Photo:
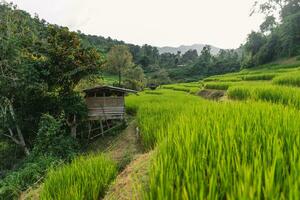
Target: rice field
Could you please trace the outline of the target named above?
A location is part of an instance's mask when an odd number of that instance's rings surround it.
[[[300,89],[292,86],[297,86],[298,65],[281,67],[276,66],[272,73],[268,66],[263,70],[245,70],[241,72],[208,78],[204,80],[204,89],[210,89],[227,90],[228,96],[233,101],[217,102],[208,101],[181,91],[166,87],[157,91],[161,95],[156,95],[145,92],[138,96],[127,96],[127,107],[136,113],[144,146],[155,151],[150,167],[148,187],[144,189],[144,199],[255,199],[299,199],[300,185],[300,156],[299,152],[300,142]]]
[[[127,98],[127,107],[136,110],[144,144],[148,149],[155,149],[155,154],[150,168],[149,187],[144,193],[144,199],[287,199],[298,199],[300,182],[299,176],[300,164],[299,148],[300,142],[300,123],[298,123],[300,119],[299,110],[295,108],[255,101],[239,102],[234,101],[222,103],[203,100],[198,97],[181,92],[169,91],[164,91],[164,96],[143,94],[139,97],[131,96]]]

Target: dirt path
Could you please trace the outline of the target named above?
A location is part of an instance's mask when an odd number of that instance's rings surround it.
[[[151,154],[152,153],[148,153],[144,154],[141,154],[136,156],[134,160],[120,173],[113,184],[112,184],[105,197],[104,200],[134,200],[143,199],[142,196],[141,192],[143,188],[147,186],[149,169]]]
[[[211,100],[219,101],[223,101],[227,99],[226,91],[222,90],[205,89],[200,91],[199,91],[197,95],[198,95],[206,99]]]
[[[106,152],[112,159],[116,161],[122,170],[114,182],[110,187],[104,199],[107,200],[124,200],[141,199],[141,195],[139,192],[146,182],[148,178],[148,172],[150,160],[150,153],[142,154],[141,148],[136,130],[137,125],[136,121],[132,121],[129,125],[119,136],[112,144],[107,150]]]

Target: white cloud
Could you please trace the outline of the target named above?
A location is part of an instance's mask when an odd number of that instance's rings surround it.
[[[143,44],[147,43],[152,45],[161,46],[169,45],[174,46],[183,44],[204,43],[215,45],[224,48],[236,48],[243,42],[250,31],[257,29],[262,20],[262,16],[249,17],[250,10],[255,0],[158,0],[58,0],[13,0],[19,7],[26,10],[31,13],[37,13],[40,17],[45,19],[51,23],[67,26],[73,30],[80,30],[85,33],[100,35],[114,38],[137,44]]]

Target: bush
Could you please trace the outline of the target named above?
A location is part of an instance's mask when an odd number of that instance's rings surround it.
[[[66,133],[66,128],[64,124],[64,116],[56,120],[52,115],[44,114],[41,118],[40,125],[39,123],[39,128],[36,141],[32,152],[36,157],[37,155],[50,156],[65,159],[69,159],[78,153],[79,146],[77,142],[70,135]]]
[[[55,165],[60,161],[55,158],[51,157],[37,157],[33,159],[28,159],[24,161],[20,168],[15,171],[10,172],[4,179],[0,181],[0,199],[18,199],[20,192],[25,190],[30,186],[40,179],[45,173],[48,168],[52,165]]]
[[[4,171],[12,168],[18,161],[23,155],[23,153],[19,146],[15,145],[14,143],[3,140],[4,141],[0,141],[0,180],[2,175],[4,175]]]
[[[75,140],[71,136],[66,133],[66,128],[63,122],[64,116],[58,119],[56,119],[50,115],[45,114],[41,118],[41,120],[39,124],[39,128],[34,146],[34,147],[30,155],[20,165],[20,167],[13,171],[9,172],[5,178],[0,182],[0,199],[16,199],[21,191],[25,190],[34,183],[38,180],[43,177],[47,169],[53,165],[64,160],[69,160],[77,154],[79,146]]]
[[[70,164],[64,166],[60,168],[51,170],[48,174],[42,189],[41,195],[41,199],[44,200],[60,199],[69,200],[83,200],[81,199],[90,200],[97,200],[104,195],[107,188],[108,188],[109,184],[115,177],[117,173],[117,169],[115,164],[110,160],[103,155],[97,156],[80,157],[76,159]]]

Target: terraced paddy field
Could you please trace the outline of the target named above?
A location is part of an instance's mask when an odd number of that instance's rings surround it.
[[[149,165],[140,178],[146,181],[142,187],[136,186],[139,199],[228,199],[299,199],[300,195],[300,109],[300,89],[298,83],[300,72],[300,64],[291,66],[281,66],[267,67],[260,69],[244,70],[238,73],[212,77],[193,83],[167,85],[153,91],[148,90],[141,92],[139,96],[131,95],[126,98],[127,112],[135,115],[141,144],[145,153],[152,152],[150,158],[146,160]],[[224,91],[228,98],[223,101],[211,101],[203,99],[197,95],[201,90],[211,90]],[[114,178],[113,164],[110,160],[102,159],[107,165],[101,164],[102,169],[107,167]],[[107,179],[103,179],[103,184],[98,178],[99,186],[108,184]],[[55,176],[55,171],[47,178],[51,180],[51,176]],[[132,174],[126,174],[127,179]]]
[[[183,84],[165,86],[154,94],[141,93],[139,97],[131,96],[127,98],[127,107],[137,113],[137,118],[142,135],[144,147],[155,151],[149,171],[149,185],[144,190],[144,199],[299,199],[299,179],[300,161],[299,147],[300,143],[300,89],[297,82],[300,76],[299,65],[249,70],[245,70],[238,73],[212,77],[194,85],[198,85],[198,91],[204,84],[204,89],[228,90],[228,100],[220,102],[205,100],[189,93],[188,87]]]

